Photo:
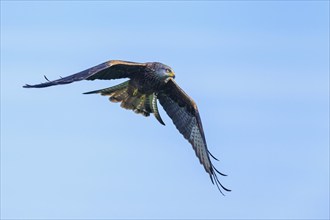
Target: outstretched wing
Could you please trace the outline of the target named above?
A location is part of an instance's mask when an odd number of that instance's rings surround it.
[[[106,80],[122,78],[128,78],[132,77],[132,74],[144,72],[147,64],[125,61],[115,60],[111,60],[101,64],[69,76],[65,77],[52,81],[50,81],[45,77],[48,82],[43,83],[34,85],[30,85],[26,84],[23,88],[41,88],[51,86],[64,84],[68,84],[76,81],[85,80],[93,80],[97,79]]]
[[[159,92],[158,96],[157,96],[161,104],[166,112],[172,120],[176,127],[179,131],[191,144],[200,162],[204,167],[206,171],[210,176],[211,180],[214,185],[214,181],[222,194],[220,187],[226,191],[230,191],[221,184],[217,177],[216,172],[221,175],[226,176],[221,173],[215,168],[210,159],[210,156],[217,160],[208,150],[204,133],[201,120],[199,114],[197,106],[193,100],[177,85],[173,79],[170,79],[163,90]]]

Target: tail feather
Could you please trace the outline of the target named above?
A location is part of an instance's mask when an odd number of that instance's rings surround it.
[[[145,104],[145,95],[141,95],[139,96],[129,96],[124,100],[122,101],[121,106],[122,107],[126,109],[130,109],[134,111],[136,113],[141,114],[145,116],[149,116],[151,112],[144,108]]]
[[[127,91],[127,88],[123,88],[125,89],[121,89],[116,91],[109,94],[106,94],[110,96],[109,100],[112,102],[121,102],[125,100],[129,97],[129,95]]]
[[[130,81],[125,82],[115,86],[103,89],[87,92],[83,94],[93,94],[98,93],[104,96],[109,96],[109,100],[112,102],[121,102],[121,107],[129,110],[133,110],[136,113],[141,114],[145,116],[149,116],[152,112],[156,118],[161,124],[165,125],[160,117],[157,106],[157,98],[155,94],[143,94],[138,91],[138,89],[129,83]]]
[[[135,108],[133,104],[136,99],[138,98],[135,97],[129,96],[124,100],[122,101],[121,106],[122,107],[126,109],[132,109],[134,110]]]

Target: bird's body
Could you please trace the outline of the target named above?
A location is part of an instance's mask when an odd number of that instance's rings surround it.
[[[152,113],[161,124],[165,125],[158,112],[157,99],[172,120],[178,130],[191,144],[200,162],[204,167],[205,170],[210,176],[212,183],[216,184],[221,193],[221,188],[227,191],[231,191],[222,186],[218,179],[216,172],[222,175],[213,165],[210,159],[210,156],[217,160],[208,150],[202,124],[196,104],[174,81],[175,75],[173,70],[168,66],[158,62],[139,63],[126,61],[115,60],[111,60],[78,73],[53,81],[49,81],[44,83],[35,85],[25,85],[24,88],[41,88],[56,85],[66,84],[82,80],[93,80],[97,79],[106,80],[124,78],[129,78],[129,80],[118,85],[107,88],[84,93],[89,94],[98,93],[105,96],[109,96],[110,102],[120,102],[122,107],[143,115],[148,116]]]

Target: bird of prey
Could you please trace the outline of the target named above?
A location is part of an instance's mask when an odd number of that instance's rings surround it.
[[[210,157],[217,160],[208,150],[201,120],[197,106],[193,100],[180,88],[174,80],[175,76],[174,71],[168,66],[158,62],[139,63],[135,62],[116,60],[110,60],[75,74],[52,81],[49,81],[45,75],[47,82],[34,85],[25,84],[24,88],[40,88],[57,85],[68,84],[76,81],[85,80],[107,80],[123,78],[129,78],[129,80],[115,86],[111,87],[84,93],[85,94],[93,94],[97,93],[107,97],[108,95],[111,102],[120,102],[122,107],[126,109],[132,110],[136,113],[148,116],[152,113],[159,122],[163,125],[165,124],[160,116],[157,105],[158,100],[181,134],[189,141],[193,148],[197,157],[207,173],[208,173],[213,184],[215,183],[220,192],[223,194],[222,189],[226,191],[230,191],[221,184],[217,176],[217,173],[223,176],[227,176],[215,168],[211,161]]]

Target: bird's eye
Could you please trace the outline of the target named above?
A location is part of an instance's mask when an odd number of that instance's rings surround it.
[[[170,73],[171,71],[171,70],[167,68],[166,71],[166,73]]]

